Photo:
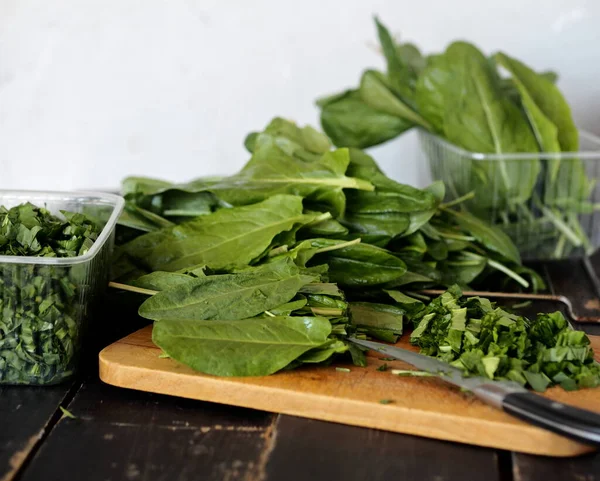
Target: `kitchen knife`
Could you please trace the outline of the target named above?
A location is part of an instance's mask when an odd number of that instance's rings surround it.
[[[406,362],[421,370],[439,375],[440,379],[471,392],[481,400],[527,422],[580,442],[600,447],[600,415],[596,413],[557,402],[531,392],[526,389],[519,384],[511,381],[495,381],[482,377],[466,377],[461,370],[437,359],[393,346],[381,343],[353,338],[346,339],[354,344],[374,350],[393,358]]]

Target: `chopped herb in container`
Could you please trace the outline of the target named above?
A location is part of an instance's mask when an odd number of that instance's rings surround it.
[[[107,280],[110,255],[114,238],[114,225],[122,207],[122,198],[113,195],[24,192],[0,192],[0,298],[0,384],[54,384],[69,378],[75,372],[84,330],[84,322],[89,315],[90,307]]]

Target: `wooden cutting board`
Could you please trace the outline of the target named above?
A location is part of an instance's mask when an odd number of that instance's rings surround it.
[[[158,357],[161,351],[151,342],[151,325],[105,348],[100,354],[100,378],[106,383],[121,387],[317,419],[514,451],[553,456],[572,456],[590,452],[591,448],[522,422],[488,405],[436,378],[395,376],[388,371],[377,371],[378,367],[385,363],[392,369],[405,369],[411,367],[399,361],[382,361],[380,353],[370,352],[366,369],[345,364],[323,367],[308,367],[264,377],[226,378],[201,374],[171,359]],[[544,393],[549,398],[594,411],[600,412],[600,388],[566,392],[559,388],[553,388]],[[600,352],[600,337],[591,336],[597,359]],[[408,335],[397,346],[413,349],[408,343]],[[335,367],[348,367],[350,372],[338,371]],[[386,405],[381,400],[390,400]]]

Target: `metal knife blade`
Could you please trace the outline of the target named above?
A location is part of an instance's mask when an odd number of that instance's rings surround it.
[[[424,371],[439,375],[445,381],[465,389],[472,391],[485,385],[487,386],[491,383],[500,383],[505,387],[514,389],[514,392],[527,392],[527,390],[517,383],[500,381],[493,381],[487,378],[481,377],[465,377],[461,370],[437,359],[421,354],[404,349],[382,343],[352,338],[347,338],[350,342],[379,352],[393,358],[404,361]]]

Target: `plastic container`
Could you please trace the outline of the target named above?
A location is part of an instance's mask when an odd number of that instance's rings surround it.
[[[419,131],[419,138],[422,152],[429,167],[433,180],[443,180],[446,186],[446,201],[456,200],[472,192],[474,196],[463,203],[465,208],[479,217],[502,228],[515,242],[524,260],[541,260],[562,259],[589,255],[600,246],[600,190],[595,180],[600,178],[600,138],[580,130],[581,151],[577,152],[490,154],[471,152],[460,148],[439,137],[424,131]]]
[[[71,377],[75,374],[90,311],[107,284],[116,223],[125,202],[118,195],[86,192],[0,191],[0,204],[8,208],[27,202],[45,208],[61,218],[60,210],[83,213],[97,221],[103,228],[93,245],[85,255],[61,258],[0,255],[0,384],[29,384],[34,385],[55,384]]]

